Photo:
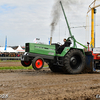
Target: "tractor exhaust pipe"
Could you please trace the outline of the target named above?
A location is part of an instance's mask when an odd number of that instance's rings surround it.
[[[50,46],[52,43],[52,37],[50,37]]]

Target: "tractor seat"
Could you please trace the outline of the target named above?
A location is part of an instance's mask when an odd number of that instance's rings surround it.
[[[61,54],[65,47],[70,47],[71,43],[72,44],[71,40],[67,40],[64,44],[64,45],[58,47],[56,52],[57,54]]]
[[[64,43],[65,47],[70,47],[71,43],[72,44],[71,40],[68,40]]]

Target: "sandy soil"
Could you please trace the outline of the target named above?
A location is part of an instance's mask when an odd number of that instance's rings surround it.
[[[0,62],[0,67],[3,67],[8,66],[6,67],[13,66],[22,66],[21,63],[22,62],[17,61],[19,62],[12,62],[8,61],[10,62],[4,61],[2,62]]]
[[[43,69],[39,71],[30,70],[20,71],[0,71],[0,94],[8,94],[8,98],[5,100],[96,100],[96,95],[99,94],[100,96],[100,75],[99,73],[89,74],[84,74],[70,75],[59,73],[54,73],[49,70],[50,69]]]

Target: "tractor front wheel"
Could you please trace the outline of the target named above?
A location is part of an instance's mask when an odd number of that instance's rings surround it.
[[[31,65],[31,61],[21,61],[21,64],[25,67],[29,67]]]
[[[35,57],[32,62],[32,66],[35,70],[39,70],[43,68],[44,64],[44,62],[43,58],[39,57]]]

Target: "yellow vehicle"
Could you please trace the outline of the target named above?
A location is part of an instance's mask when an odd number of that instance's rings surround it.
[[[87,14],[91,11],[91,39],[90,46],[91,48],[95,48],[95,20],[96,8],[100,6],[100,3],[99,5],[95,5],[96,1],[97,0],[94,0],[89,6]],[[93,7],[90,6],[94,5],[93,6]]]

